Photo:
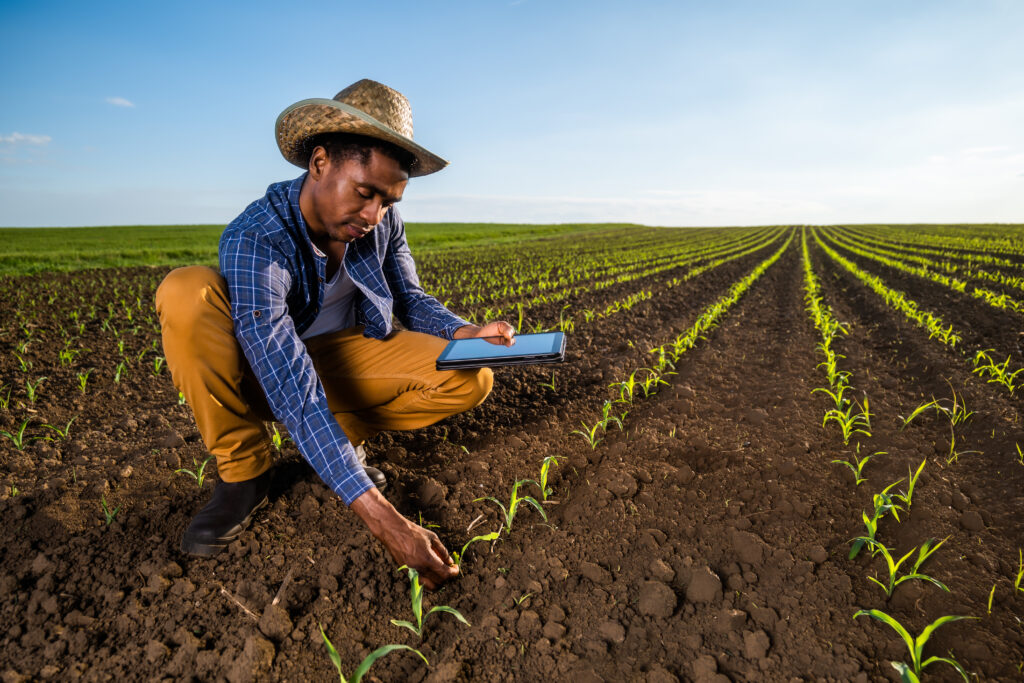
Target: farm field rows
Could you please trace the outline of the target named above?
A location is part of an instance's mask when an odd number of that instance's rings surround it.
[[[435,528],[450,551],[489,531],[500,535],[465,548],[461,576],[423,603],[455,607],[471,625],[439,612],[427,618],[421,639],[390,621],[410,618],[409,580],[285,439],[279,445],[271,505],[228,551],[212,559],[189,558],[177,550],[182,531],[213,490],[214,462],[203,484],[175,470],[193,469],[207,457],[187,405],[181,405],[163,363],[151,296],[168,267],[129,267],[0,278],[0,616],[0,672],[5,680],[337,680],[322,634],[332,641],[347,676],[369,652],[393,642],[416,647],[430,663],[402,650],[376,661],[366,681],[629,681],[899,680],[894,662],[922,670],[922,680],[961,680],[958,667],[985,680],[1019,680],[1024,669],[1024,433],[1020,401],[1024,397],[1022,228],[1014,226],[806,227],[682,230],[598,225],[561,234],[552,229],[490,246],[473,231],[473,245],[415,252],[423,285],[459,314],[478,320],[500,316],[522,329],[562,329],[570,336],[566,364],[496,369],[494,394],[477,409],[418,432],[381,434],[367,448],[391,482],[386,494],[405,515]],[[524,482],[519,492],[543,502],[519,507],[512,528],[501,528],[498,506],[522,479],[541,480],[541,462],[552,455],[547,486]],[[915,636],[939,623],[916,662],[894,624]]]

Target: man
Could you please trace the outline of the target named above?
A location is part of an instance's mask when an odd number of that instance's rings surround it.
[[[170,272],[155,294],[167,362],[175,385],[188,401],[208,450],[216,456],[220,480],[211,499],[192,521],[181,540],[183,553],[213,556],[234,540],[268,499],[271,453],[264,421],[279,419],[314,470],[368,526],[397,562],[420,570],[424,585],[433,589],[459,572],[436,535],[402,517],[380,492],[386,482],[382,471],[366,466],[362,442],[382,430],[419,428],[478,405],[492,389],[491,370],[437,372],[433,363],[449,338],[488,337],[510,345],[515,331],[504,321],[475,326],[453,314],[421,289],[396,205],[401,199],[409,178],[439,171],[448,163],[412,141],[411,110],[405,96],[379,83],[364,79],[342,90],[334,99],[306,99],[287,108],[277,119],[276,138],[283,157],[307,171],[296,180],[275,184],[226,228],[219,246],[220,272],[199,265]],[[393,312],[408,330],[393,331]]]

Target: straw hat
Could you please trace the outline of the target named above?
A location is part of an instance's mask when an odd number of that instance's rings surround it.
[[[449,163],[414,142],[411,108],[407,98],[397,91],[373,80],[363,79],[343,89],[332,99],[317,98],[302,100],[286,108],[277,118],[275,132],[280,151],[289,162],[304,169],[308,166],[308,152],[302,144],[306,139],[317,134],[333,132],[359,134],[387,141],[411,153],[416,159],[409,176],[422,176],[441,170]]]

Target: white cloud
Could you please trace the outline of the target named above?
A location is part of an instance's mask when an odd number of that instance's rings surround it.
[[[120,97],[106,97],[106,102],[112,105],[120,107],[131,108],[135,107],[134,103],[124,98]]]
[[[23,134],[18,132],[14,132],[9,135],[0,135],[0,143],[16,144],[43,145],[48,144],[53,139],[49,136],[45,135]]]

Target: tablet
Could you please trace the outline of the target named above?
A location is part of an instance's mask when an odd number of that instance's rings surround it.
[[[563,332],[547,332],[547,333],[515,335],[515,344],[508,347],[492,343],[484,338],[470,338],[450,341],[436,361],[436,370],[447,370],[525,364],[556,362],[564,361],[566,340]]]

